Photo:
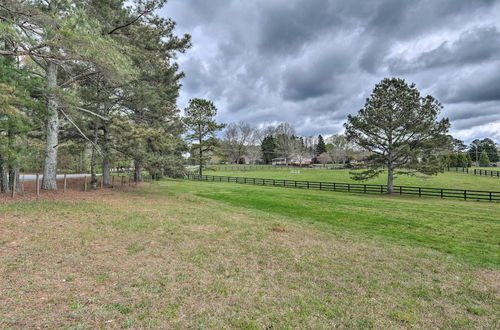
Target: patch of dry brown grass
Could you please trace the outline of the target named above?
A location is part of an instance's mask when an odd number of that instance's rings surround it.
[[[325,328],[329,327],[382,328],[420,327],[493,328],[498,326],[498,313],[500,273],[496,270],[473,269],[435,251],[401,246],[332,231],[324,224],[305,224],[262,212],[243,209],[185,194],[150,199],[132,194],[108,193],[89,196],[84,200],[47,201],[0,205],[0,327],[33,328],[79,327],[83,328],[158,327],[260,328],[264,327]]]

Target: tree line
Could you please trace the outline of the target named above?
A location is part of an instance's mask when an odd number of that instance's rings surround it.
[[[82,158],[88,155],[94,186],[98,166],[102,169],[104,183],[109,184],[111,163],[134,164],[136,179],[140,180],[143,168],[158,175],[175,175],[183,170],[182,153],[189,149],[182,136],[185,131],[176,102],[183,75],[175,61],[177,55],[187,50],[191,44],[189,35],[179,36],[174,34],[175,22],[157,15],[156,11],[165,4],[165,0],[144,0],[132,2],[121,0],[78,1],[56,0],[4,0],[0,6],[0,132],[1,146],[0,153],[1,185],[3,192],[12,189],[13,178],[21,171],[43,171],[42,188],[49,190],[57,189],[56,174],[61,165],[66,166],[70,163],[82,165]]]

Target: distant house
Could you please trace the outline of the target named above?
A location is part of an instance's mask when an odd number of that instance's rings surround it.
[[[282,157],[278,158],[276,158],[272,159],[272,165],[287,165],[287,159]]]
[[[307,159],[291,156],[293,157],[287,158],[281,157],[272,159],[272,165],[282,165],[301,166],[308,166],[312,164],[312,159],[308,158]]]

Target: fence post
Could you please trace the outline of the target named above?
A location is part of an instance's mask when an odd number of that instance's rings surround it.
[[[492,192],[489,192],[489,199],[491,203],[492,200]]]
[[[320,182],[320,190],[322,190],[322,182]]]
[[[464,200],[468,199],[467,198],[467,192],[468,191],[464,190]]]
[[[365,183],[364,185],[364,193],[368,192],[367,191],[367,187]]]
[[[347,184],[348,188],[348,192],[350,192],[350,184],[349,183]]]
[[[401,196],[402,194],[402,186],[399,187],[400,193]]]
[[[419,197],[421,197],[421,188],[419,186]]]
[[[85,174],[84,179],[84,191],[87,192],[87,177]]]
[[[441,199],[443,199],[444,195],[443,189],[441,189]]]
[[[36,177],[36,196],[37,200],[38,200],[40,193],[40,188],[39,175],[37,172]]]

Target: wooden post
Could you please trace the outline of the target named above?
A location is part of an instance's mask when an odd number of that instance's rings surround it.
[[[66,193],[67,191],[67,174],[64,174],[63,185],[63,192]]]
[[[36,196],[37,200],[38,200],[40,193],[40,188],[39,175],[37,172],[36,177]]]
[[[87,181],[87,177],[85,174],[84,179],[84,191],[87,192],[87,185],[88,185]]]
[[[14,175],[12,179],[12,198],[14,198],[16,193],[16,175]]]

